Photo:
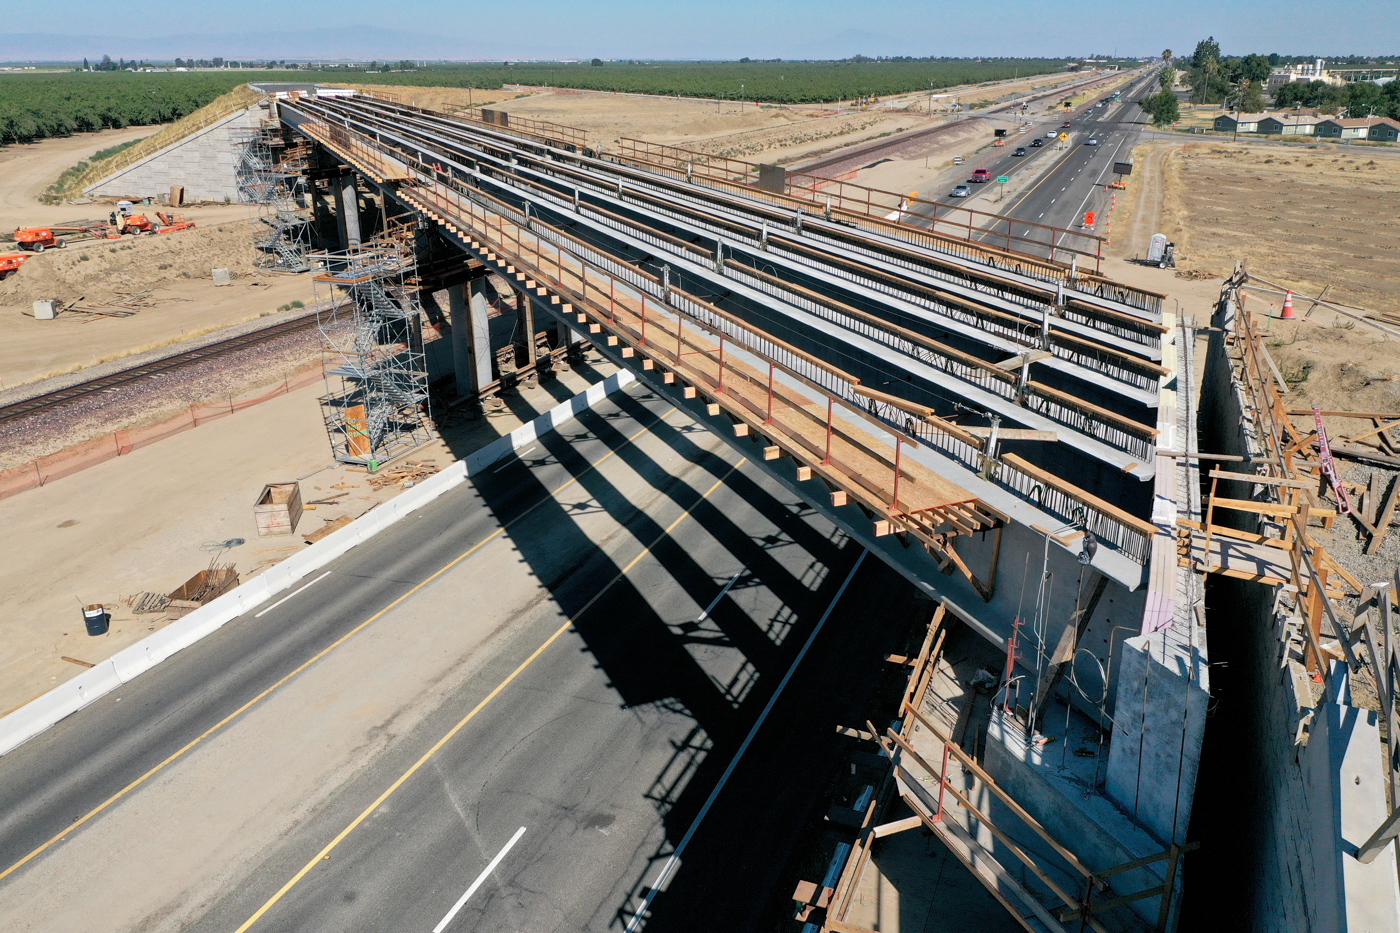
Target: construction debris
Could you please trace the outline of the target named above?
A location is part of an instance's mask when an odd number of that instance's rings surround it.
[[[433,461],[425,460],[423,461],[408,461],[403,464],[369,476],[368,480],[371,486],[382,488],[390,486],[400,486],[409,487],[437,473],[439,469]]]
[[[165,612],[169,604],[169,598],[164,594],[152,592],[144,592],[123,600],[131,607],[134,614],[156,614]]]
[[[303,536],[308,544],[314,544],[336,531],[341,529],[353,521],[351,516],[346,515],[329,522],[322,528]]]

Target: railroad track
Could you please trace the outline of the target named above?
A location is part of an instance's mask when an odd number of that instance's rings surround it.
[[[0,407],[0,425],[43,411],[64,406],[94,393],[103,392],[157,374],[166,373],[183,368],[204,360],[226,354],[316,326],[316,316],[312,314],[182,352],[114,373],[82,382]]]

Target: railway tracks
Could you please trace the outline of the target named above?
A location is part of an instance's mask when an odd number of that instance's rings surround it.
[[[106,392],[151,376],[167,374],[209,359],[241,350],[317,326],[315,313],[174,354],[163,358],[5,405],[0,407],[0,424],[10,423],[40,412],[63,407],[96,393]]]

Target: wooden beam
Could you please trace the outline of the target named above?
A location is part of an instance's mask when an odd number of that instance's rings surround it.
[[[919,828],[922,824],[922,819],[917,815],[875,826],[872,833],[878,838],[891,835],[911,829]]]
[[[1151,536],[1157,532],[1157,528],[1151,522],[1141,519],[1034,465],[1014,454],[1008,453],[1002,456],[1002,460],[1010,464],[1038,481],[1054,488],[1080,503],[1094,509],[1144,535]]]
[[[1317,484],[1290,479],[1212,469],[1207,475],[1211,478],[1250,482],[1254,484],[1280,486],[1304,489],[1314,489]]]
[[[1400,494],[1400,477],[1397,477],[1393,482],[1377,520],[1374,533],[1363,551],[1365,555],[1372,556],[1378,551],[1389,529],[1390,523],[1397,507],[1397,498]]]

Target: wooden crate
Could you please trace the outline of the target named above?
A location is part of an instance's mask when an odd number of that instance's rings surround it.
[[[294,533],[303,511],[303,506],[298,483],[267,484],[254,504],[254,514],[259,536],[289,535]]]

